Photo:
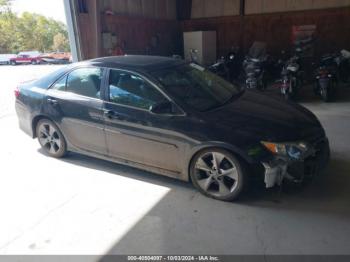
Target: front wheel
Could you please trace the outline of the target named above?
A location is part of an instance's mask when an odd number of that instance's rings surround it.
[[[37,125],[36,132],[39,142],[41,146],[49,156],[56,158],[60,158],[64,156],[67,152],[67,146],[66,141],[63,135],[59,129],[52,121],[45,119],[39,121]]]
[[[286,101],[287,99],[287,101],[292,99],[291,98],[289,91],[288,93],[288,91],[284,93],[284,97]]]
[[[202,194],[215,199],[225,201],[231,201],[237,198],[242,191],[245,184],[246,176],[243,171],[242,165],[237,158],[233,156],[230,152],[220,149],[208,149],[202,151],[195,156],[190,167],[190,176],[193,184]]]
[[[325,87],[321,87],[320,90],[321,97],[324,102],[330,102],[330,97],[329,86]]]

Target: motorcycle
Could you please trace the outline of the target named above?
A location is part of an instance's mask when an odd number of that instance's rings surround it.
[[[328,56],[323,56],[318,67],[315,72],[314,94],[322,96],[321,97],[324,102],[330,102],[336,92],[338,84],[337,71],[337,66],[336,57],[333,55],[326,55]]]
[[[265,70],[265,65],[268,58],[266,51],[266,44],[261,42],[255,42],[251,48],[248,55],[243,62],[243,66],[246,78],[245,80],[246,88],[251,89],[257,89],[262,91],[266,89],[267,85],[267,80]]]
[[[242,62],[237,53],[235,52],[229,52],[225,57],[221,57],[216,63],[208,67],[209,70],[214,73],[220,76],[230,82],[235,82],[239,78],[241,70],[241,66]]]
[[[344,83],[350,83],[350,52],[346,50],[342,50],[338,56],[336,58],[336,62],[338,67],[338,71],[339,79]]]
[[[229,69],[227,64],[228,64],[227,60],[223,57],[222,57],[214,64],[209,66],[208,69],[211,72],[227,80],[229,80]]]
[[[300,69],[300,65],[298,56],[294,56],[286,62],[282,69],[281,74],[281,80],[280,89],[281,93],[285,98],[286,100],[293,99],[295,98],[298,92],[302,85],[303,80],[302,79],[302,75]]]

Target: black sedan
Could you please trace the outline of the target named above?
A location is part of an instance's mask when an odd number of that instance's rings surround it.
[[[21,129],[34,138],[38,138],[41,146],[50,156],[58,158],[65,156],[67,152],[71,151],[128,165],[186,181],[191,181],[198,190],[208,196],[221,200],[232,200],[238,197],[251,177],[263,179],[268,188],[280,184],[286,179],[299,183],[305,178],[319,172],[327,161],[329,156],[329,145],[325,132],[317,118],[305,108],[292,102],[287,102],[255,92],[242,90],[197,65],[186,63],[180,60],[161,57],[135,56],[124,56],[97,59],[71,65],[38,80],[23,84],[16,90],[16,109]]]

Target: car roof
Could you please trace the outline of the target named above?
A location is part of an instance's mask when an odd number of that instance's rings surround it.
[[[151,71],[163,68],[172,67],[184,64],[186,63],[183,60],[171,58],[171,57],[152,56],[134,55],[127,55],[123,56],[119,56],[99,58],[91,60],[84,62],[86,63],[103,67],[115,68],[126,69],[141,71]]]

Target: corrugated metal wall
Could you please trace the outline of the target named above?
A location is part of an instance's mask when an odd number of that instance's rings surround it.
[[[238,16],[210,18],[187,20],[182,22],[182,31],[188,32],[191,31],[217,31],[217,47],[218,55],[226,55],[232,46],[240,46],[243,50],[246,53],[254,41],[262,41],[268,43],[269,54],[278,54],[282,49],[289,50],[292,46],[292,30],[293,26],[313,25],[317,26],[315,49],[317,55],[329,52],[339,51],[341,49],[348,49],[350,45],[350,8],[340,8],[332,10],[318,10],[304,11],[292,13],[279,13],[264,15],[250,15],[242,17]]]
[[[350,6],[350,0],[245,0],[245,14],[258,14],[269,13],[284,12],[308,10],[335,8]],[[207,18],[239,15],[240,5],[240,0],[192,0],[192,13],[191,17],[194,19],[199,18]]]
[[[144,52],[154,36],[159,36],[159,49],[157,54],[172,54],[181,49],[182,31],[211,30],[217,31],[218,47],[218,54],[224,54],[235,44],[247,49],[253,41],[259,40],[268,42],[272,52],[276,50],[285,49],[290,45],[291,29],[293,25],[317,25],[318,44],[319,53],[345,48],[350,45],[350,0],[246,0],[246,13],[251,14],[255,12],[272,14],[264,15],[253,14],[242,17],[238,16],[240,0],[192,0],[192,17],[199,19],[187,20],[180,23],[176,19],[176,0],[87,0],[89,13],[77,13],[83,56],[86,60],[106,53],[101,47],[101,32],[107,32],[117,35],[119,39],[126,42],[128,50],[138,53]],[[292,13],[283,13],[287,11],[295,11],[300,9],[326,9],[320,10],[299,11]],[[111,16],[100,14],[107,10],[113,10],[115,15]],[[189,3],[187,9],[189,15],[191,5]],[[337,9],[328,9],[326,8],[342,7]],[[100,5],[100,10],[95,6]],[[178,25],[182,24],[182,30]]]
[[[264,13],[285,12],[294,11],[309,10],[344,7],[346,6],[350,6],[350,0],[246,0],[245,10],[246,14],[260,14]]]
[[[192,12],[191,17],[194,18],[207,18],[211,17],[230,16],[238,15],[239,14],[240,6],[240,0],[192,0]]]
[[[141,17],[163,19],[176,19],[176,0],[100,0],[101,4],[101,11],[111,10],[116,14],[137,16]]]

